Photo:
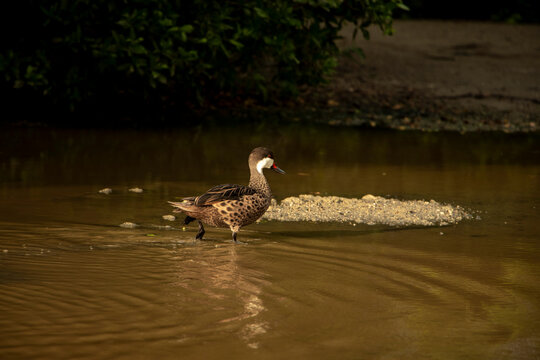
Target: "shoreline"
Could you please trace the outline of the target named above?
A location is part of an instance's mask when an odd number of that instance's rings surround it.
[[[136,111],[140,104],[127,103],[116,109],[98,109],[84,114],[49,114],[47,121],[40,122],[41,113],[13,116],[13,120],[4,118],[0,126],[7,127],[143,128],[182,127],[220,120],[236,122],[271,121],[298,122],[407,131],[412,130],[422,131],[532,133],[540,132],[540,64],[540,24],[514,25],[499,23],[463,21],[417,20],[395,20],[394,25],[395,35],[383,36],[378,29],[371,29],[371,38],[368,42],[360,37],[352,39],[352,27],[346,27],[338,44],[342,50],[360,47],[366,58],[352,53],[341,55],[335,72],[325,85],[301,88],[298,98],[291,100],[273,98],[267,106],[250,97],[218,98],[203,107],[164,108],[157,106]]]

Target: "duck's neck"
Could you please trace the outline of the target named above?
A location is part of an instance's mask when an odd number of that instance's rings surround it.
[[[256,168],[251,168],[250,171],[250,176],[249,187],[253,188],[269,197],[273,196],[272,195],[270,187],[268,182],[264,175],[258,172]]]

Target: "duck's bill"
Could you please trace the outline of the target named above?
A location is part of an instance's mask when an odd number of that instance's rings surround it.
[[[286,172],[281,169],[274,164],[273,164],[271,168],[274,171],[280,174],[286,174]]]

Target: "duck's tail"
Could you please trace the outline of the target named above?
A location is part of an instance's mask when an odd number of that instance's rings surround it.
[[[191,198],[186,198],[181,202],[175,202],[167,201],[175,208],[174,212],[183,212],[187,214],[194,207],[193,202],[194,204],[195,197]],[[196,218],[186,215],[186,217],[184,220],[184,225],[186,225],[196,219]]]
[[[194,198],[186,198],[181,202],[176,202],[168,201],[168,203],[172,205],[175,209],[174,212],[183,212],[191,210],[191,209],[194,205],[194,199],[196,198],[192,197]]]

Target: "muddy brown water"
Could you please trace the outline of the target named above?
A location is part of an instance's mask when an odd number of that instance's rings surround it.
[[[139,131],[21,129],[0,131],[0,351],[2,359],[513,359],[540,358],[540,240],[539,234],[540,174],[539,135],[400,133],[292,125],[284,126],[252,125],[239,128],[207,126],[185,130]],[[273,147],[277,163],[288,175],[267,174],[277,200],[304,193],[356,197],[371,194],[404,199],[431,199],[468,208],[479,218],[444,227],[392,227],[332,223],[264,222],[244,228],[238,236],[245,244],[233,245],[229,230],[208,228],[205,241],[193,242],[197,226],[182,227],[161,218],[172,212],[165,201],[199,193],[220,182],[245,183],[248,177],[246,154],[256,145]],[[118,226],[125,221],[141,225],[131,230]],[[109,196],[97,192],[106,186],[114,190]],[[145,190],[140,194],[127,191],[136,186]]]

